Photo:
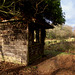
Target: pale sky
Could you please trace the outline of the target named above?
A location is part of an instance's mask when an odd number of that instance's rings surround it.
[[[63,12],[65,12],[65,18],[66,20],[65,24],[68,25],[73,26],[71,27],[75,26],[75,0],[61,0],[61,4]]]

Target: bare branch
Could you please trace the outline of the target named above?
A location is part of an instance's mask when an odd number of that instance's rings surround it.
[[[36,9],[36,13],[33,15],[36,16],[36,14],[40,14],[44,12],[48,5],[48,3],[43,9],[42,11],[38,12],[38,9]]]
[[[3,2],[2,6],[3,6],[6,0],[3,0]]]
[[[39,14],[44,12],[48,5],[48,3],[40,13],[39,11]]]
[[[15,15],[16,14],[8,12],[1,10],[0,11],[1,12],[7,14]]]
[[[37,9],[33,6],[31,6],[34,8],[35,11]]]
[[[33,6],[34,9],[37,10],[40,3],[41,3],[45,0],[41,0],[38,4],[36,1],[36,7]]]
[[[42,0],[38,3],[36,4],[38,5],[44,1],[45,0]]]
[[[39,7],[38,9],[39,4],[43,2],[45,0],[41,0],[41,1],[37,3],[36,1],[36,7],[37,8],[33,7],[35,9],[36,13],[34,15],[35,17],[37,13],[38,14]]]
[[[2,8],[8,8],[14,4],[14,3],[13,1],[10,5],[6,6],[0,6],[0,10]]]

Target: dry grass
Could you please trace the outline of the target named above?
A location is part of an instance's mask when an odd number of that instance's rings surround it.
[[[50,41],[46,41],[45,46],[45,50],[56,51],[67,52],[71,53],[75,53],[75,41],[71,39],[67,39],[67,41],[65,40],[60,40],[60,42],[56,41],[52,41],[54,43],[50,43],[52,42]]]

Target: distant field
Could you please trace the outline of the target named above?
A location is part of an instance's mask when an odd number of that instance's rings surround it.
[[[54,39],[52,40],[46,39],[45,42],[45,54],[47,54],[52,53],[57,54],[61,52],[64,52],[71,53],[75,54],[75,38],[70,38],[68,39],[58,40]]]
[[[51,44],[60,43],[61,41],[72,42],[70,41],[75,41],[75,38],[71,38],[67,39],[64,39],[60,40],[54,39],[50,40],[52,39],[46,39],[45,42],[46,44],[47,42]]]

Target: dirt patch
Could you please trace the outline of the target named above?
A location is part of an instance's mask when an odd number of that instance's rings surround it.
[[[55,57],[54,57],[43,62],[39,64],[38,65],[38,71],[41,73],[39,74],[46,75],[75,75],[75,55],[59,55]]]
[[[41,63],[37,64],[39,63],[34,63],[34,64],[27,67],[23,65],[16,64],[5,62],[1,62],[0,65],[0,75],[75,75],[75,55],[65,54],[66,55],[62,54],[60,54],[54,57],[50,58],[49,57],[51,56],[44,57],[40,60],[36,61],[39,62],[41,61]],[[50,59],[47,59],[48,58]],[[42,61],[43,60],[45,61]]]

